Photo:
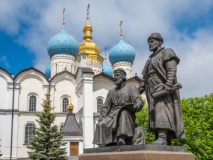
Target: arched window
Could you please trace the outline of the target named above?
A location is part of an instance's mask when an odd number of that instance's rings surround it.
[[[34,136],[33,129],[34,131],[35,127],[34,123],[27,123],[27,125],[25,127],[25,144],[28,144],[30,139],[30,138]]]
[[[97,101],[97,112],[101,113],[99,112],[101,112],[101,108],[103,104],[103,100],[100,98],[98,98]]]
[[[29,102],[29,111],[36,111],[36,96],[32,95],[31,97],[30,95]]]
[[[67,112],[67,107],[69,103],[69,99],[66,97],[64,99],[63,97],[62,104],[62,112]]]

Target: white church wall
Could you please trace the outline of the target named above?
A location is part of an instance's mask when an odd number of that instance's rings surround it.
[[[51,91],[50,91],[52,103],[53,107],[55,107],[54,111],[57,112],[62,112],[62,101],[64,97],[67,97],[69,100],[70,103],[70,100],[75,107],[73,111],[73,113],[76,113],[78,110],[78,100],[75,92],[76,88],[76,86],[74,76],[72,76],[66,73],[63,73],[54,78],[51,82]]]
[[[20,112],[18,123],[19,124],[18,137],[19,137],[17,141],[18,141],[18,153],[17,157],[22,158],[28,157],[27,150],[28,152],[27,145],[26,143],[25,145],[25,127],[27,124],[28,123],[34,123],[36,127],[37,126],[38,126],[37,122],[36,121],[37,117],[36,117],[35,113],[23,112],[21,114]],[[54,124],[58,126],[59,127],[60,127],[61,124],[65,122],[66,116],[66,114],[57,114]],[[57,128],[59,129],[61,128]]]
[[[2,126],[1,124],[0,130],[0,134],[1,144],[0,149],[1,155],[2,153],[4,157],[7,156],[7,158],[10,154],[10,136],[9,136],[11,132],[11,127],[7,127],[9,126],[8,124],[10,123],[11,125],[11,115],[12,114],[8,115],[3,112],[1,112],[0,115],[0,119]]]
[[[97,99],[99,98],[103,99],[103,103],[104,103],[108,92],[115,87],[114,82],[102,76],[98,77],[100,78],[94,78],[93,93],[93,105],[94,103],[93,108],[94,112],[97,112]]]
[[[45,99],[45,94],[48,92],[44,92],[44,89],[42,83],[35,77],[27,77],[21,82],[20,87],[20,93],[19,110],[22,111],[29,111],[29,99],[32,95],[36,96],[36,111],[41,111],[42,109],[41,105],[42,101],[42,99]]]
[[[102,71],[102,63],[96,60],[94,60],[88,59],[88,54],[80,54],[78,58],[78,67],[87,67],[92,69],[95,75],[100,74]]]
[[[11,124],[12,116],[11,112],[6,112],[4,115],[0,114],[0,118],[1,124],[0,132],[2,137],[1,138],[1,142],[0,153],[3,154],[2,157],[7,158],[11,157],[10,156],[11,146]],[[12,157],[16,157],[17,151],[17,137],[18,127],[16,127],[17,125],[18,117],[17,112],[14,116],[13,121],[14,121],[13,134],[12,139],[13,137],[12,150]]]
[[[15,112],[13,116],[13,127],[12,142],[12,157],[16,157],[17,155],[17,149],[18,143],[17,145],[18,130],[18,121],[19,115],[18,117],[18,112]],[[9,134],[5,136],[9,137],[11,136],[8,136]],[[11,139],[10,142],[11,144]],[[8,126],[7,127],[8,129]]]
[[[0,116],[0,120],[1,124],[0,131],[0,153],[4,155],[2,157],[6,158],[10,157],[10,153],[12,153],[12,157],[15,157],[17,152],[17,131],[18,127],[17,125],[18,113],[16,112],[14,112],[13,117],[13,134],[12,138],[13,140],[12,147],[11,146],[11,136],[12,112],[12,108],[15,109],[17,109],[17,98],[16,98],[18,91],[17,89],[13,89],[13,80],[10,74],[6,71],[2,69],[0,69],[0,103],[0,111],[1,109]],[[15,98],[13,102],[13,91]],[[13,152],[9,152],[11,151],[11,147]]]
[[[0,154],[5,154],[5,135],[8,134],[8,135],[10,134],[5,132],[5,127],[7,126],[6,123],[7,125],[6,121],[6,117],[5,119],[6,115],[2,112],[0,112],[0,120],[2,124],[0,128],[0,146],[1,144],[0,149]]]
[[[35,114],[36,113],[31,113],[24,112],[20,113],[18,121],[19,126],[18,135],[18,140],[17,138],[18,144],[17,157],[19,158],[23,158],[28,157],[27,150],[28,152],[27,145],[26,143],[25,145],[25,127],[27,124],[28,123],[34,123],[35,126],[37,126],[36,118],[37,118]]]
[[[12,89],[8,89],[8,86],[11,85],[12,85],[13,81],[11,75],[10,77],[9,73],[5,72],[5,71],[0,69],[0,96],[1,94],[0,99],[0,109],[12,109],[12,103],[11,105],[12,97]]]
[[[83,141],[79,142],[79,155],[82,154],[83,154],[83,142],[81,142]]]
[[[78,110],[82,109],[84,104],[83,101],[83,92],[81,90],[80,93],[78,95]]]
[[[71,55],[63,54],[56,54],[58,55],[54,55],[51,59],[51,77],[52,77],[58,73],[63,71],[66,70],[74,74],[75,72],[75,65],[76,65],[75,61],[75,57]]]
[[[96,75],[102,72],[102,63],[96,60],[88,60],[86,63],[86,67],[92,68],[95,75]]]
[[[29,69],[29,70],[23,72],[19,74],[15,80],[16,83],[21,85],[20,86],[19,105],[19,111],[29,111],[29,98],[31,95],[35,95],[36,97],[36,111],[41,111],[42,109],[41,105],[42,101],[42,99],[45,99],[45,94],[47,94],[48,88],[48,82],[46,78],[39,72],[33,69]]]
[[[78,100],[78,107],[77,105],[78,111],[82,109],[84,104],[83,99],[83,86],[82,82],[81,73],[79,70],[76,76],[76,93]]]
[[[66,119],[66,115],[68,114],[62,114],[64,113],[58,114],[56,112],[56,117],[54,123],[56,126],[57,124],[59,131],[60,129],[61,124],[64,124]]]

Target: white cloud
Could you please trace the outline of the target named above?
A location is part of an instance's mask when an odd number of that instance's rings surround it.
[[[7,56],[1,56],[0,59],[0,63],[1,63],[5,64],[3,65],[7,67],[5,68],[9,68],[10,66],[10,65],[8,61]]]
[[[76,38],[79,43],[83,40],[83,32],[82,32],[86,17],[86,8],[88,3],[90,3],[90,22],[93,27],[93,39],[101,48],[102,52],[106,45],[108,50],[119,41],[119,21],[123,20],[123,34],[124,40],[135,48],[136,54],[136,59],[133,66],[133,73],[137,73],[141,78],[141,72],[145,62],[150,53],[146,41],[147,37],[153,32],[160,32],[163,36],[165,40],[164,46],[173,48],[181,59],[181,62],[178,67],[178,78],[184,87],[181,91],[183,97],[202,96],[213,91],[212,82],[213,76],[211,68],[211,60],[213,57],[211,53],[213,44],[211,46],[213,31],[210,26],[202,25],[207,28],[199,28],[194,31],[192,39],[187,32],[183,33],[174,26],[183,20],[194,20],[207,16],[213,5],[213,0],[207,0],[203,1],[197,0],[180,0],[176,1],[164,0],[143,0],[145,1],[137,0],[131,1],[125,0],[121,1],[105,0],[100,1],[96,0],[78,1],[71,1],[67,0],[59,1],[54,0],[50,1],[41,1],[31,0],[33,1],[24,0],[15,2],[15,1],[8,0],[1,3],[0,10],[0,17],[1,21],[0,28],[8,33],[18,35],[18,42],[36,54],[35,65],[40,70],[44,71],[45,67],[50,61],[46,49],[48,41],[52,36],[60,31],[62,19],[62,9],[66,8],[65,14],[66,26],[66,31]],[[27,24],[28,27],[23,28],[23,24]],[[185,30],[187,31],[187,26]]]

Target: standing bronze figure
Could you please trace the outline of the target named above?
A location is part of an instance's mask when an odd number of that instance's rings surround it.
[[[126,85],[126,73],[123,69],[119,68],[114,71],[114,75],[116,87],[109,91],[105,102],[102,108],[101,115],[100,113],[99,121],[96,125],[96,130],[95,130],[93,143],[95,144],[108,146],[111,145],[115,145],[138,144],[145,144],[145,137],[142,130],[135,122],[135,113],[141,110],[143,105],[141,97],[137,89],[134,87]]]
[[[142,72],[143,76],[142,81],[139,87],[139,91],[141,94],[145,91],[147,99],[149,110],[149,130],[156,133],[156,141],[151,144],[170,145],[171,143],[171,138],[185,139],[184,126],[182,116],[182,111],[180,103],[180,99],[179,90],[181,88],[181,84],[177,83],[176,73],[178,64],[180,60],[172,49],[168,48],[162,48],[161,46],[163,42],[162,36],[158,33],[152,33],[148,38],[149,49],[153,52],[149,57]]]

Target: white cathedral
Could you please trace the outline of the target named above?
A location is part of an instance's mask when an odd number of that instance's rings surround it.
[[[100,47],[92,41],[92,28],[88,18],[83,29],[84,34],[83,41],[79,44],[76,39],[66,32],[64,22],[61,31],[50,39],[47,46],[47,50],[51,60],[44,73],[41,71],[32,67],[20,71],[15,77],[3,68],[0,68],[0,120],[1,124],[0,129],[0,149],[1,159],[28,159],[27,147],[29,140],[33,135],[32,129],[38,125],[36,121],[36,113],[42,112],[42,100],[45,99],[45,94],[50,93],[51,104],[54,108],[54,112],[57,116],[55,122],[64,133],[63,141],[67,142],[66,148],[67,156],[76,156],[83,153],[83,148],[92,148],[96,146],[92,143],[95,126],[99,113],[100,107],[104,102],[107,95],[108,91],[115,87],[113,75],[113,69],[122,68],[127,72],[127,85],[138,86],[141,78],[132,75],[132,67],[135,57],[135,53],[133,47],[125,42],[122,37],[122,31],[120,37],[120,41],[110,50],[109,57],[110,65],[105,58],[100,55]],[[68,111],[67,106],[72,104],[74,107],[73,111]]]

